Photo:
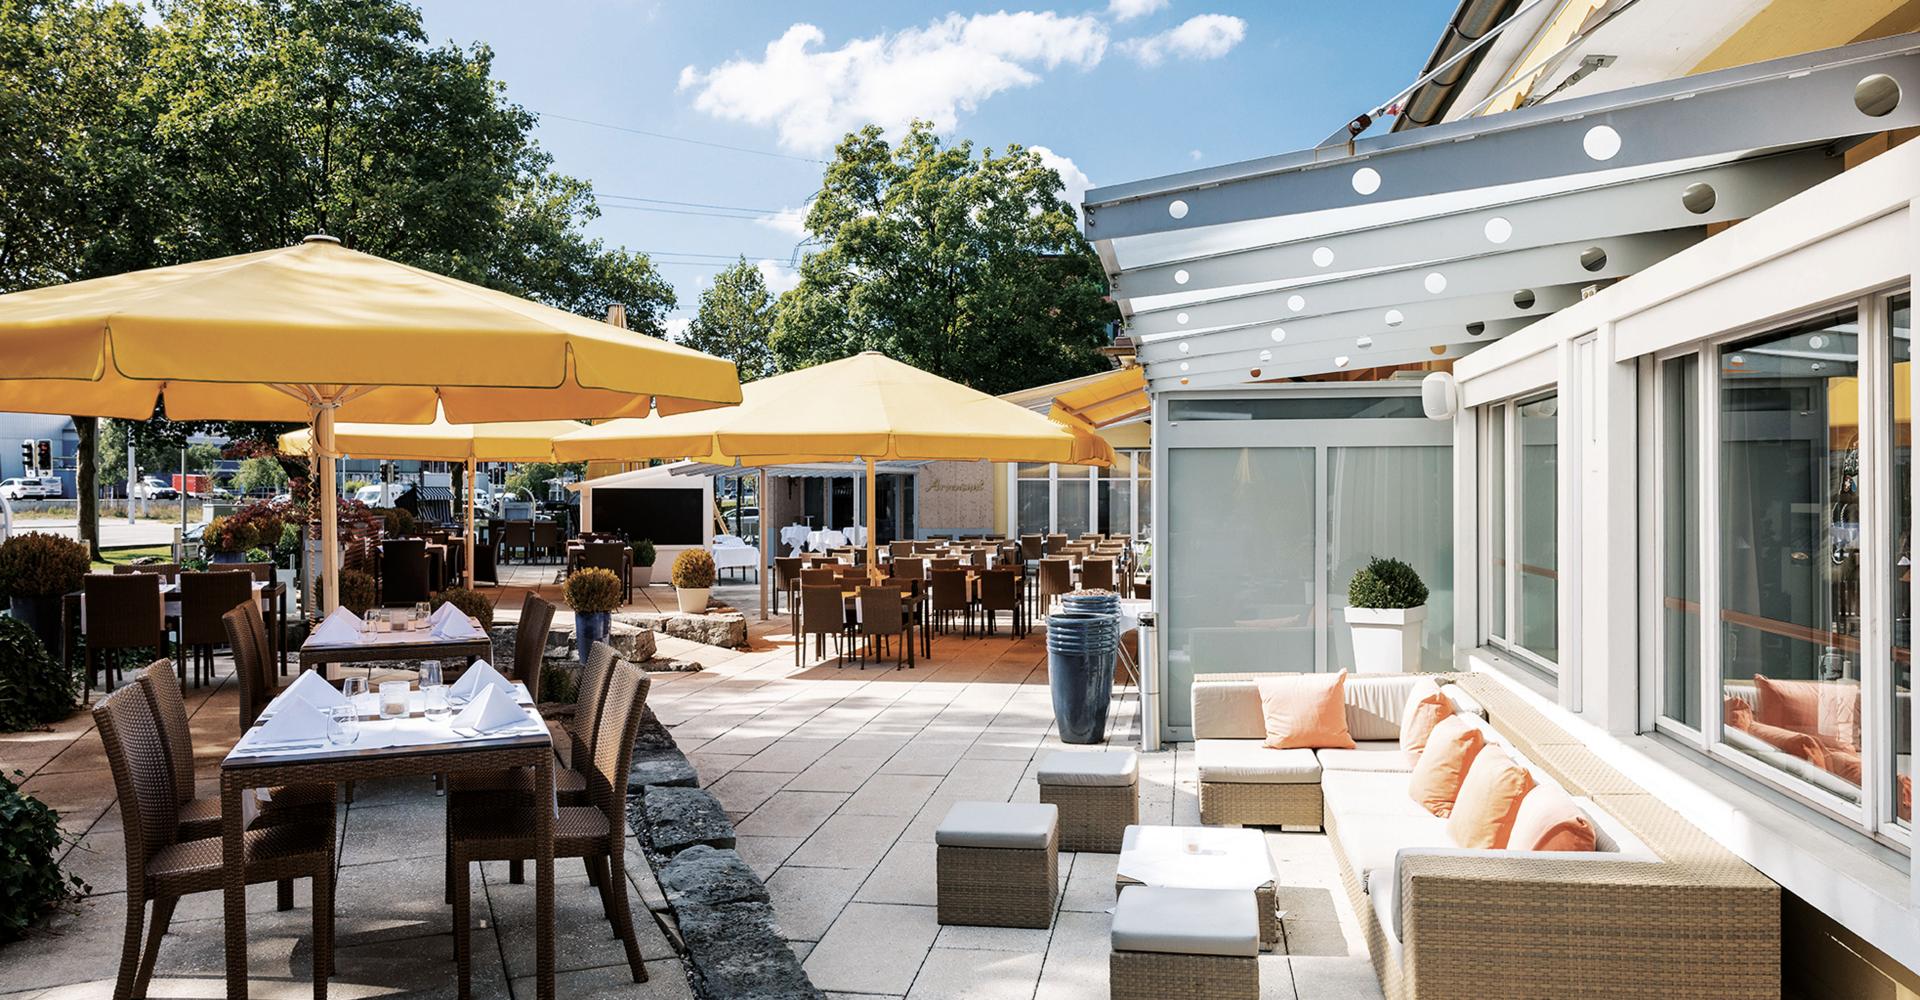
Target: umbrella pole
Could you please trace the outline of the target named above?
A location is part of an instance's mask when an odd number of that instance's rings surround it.
[[[879,579],[879,566],[876,555],[877,528],[875,467],[873,459],[869,458],[865,460],[865,498],[867,527],[866,536],[866,560],[870,579]]]
[[[466,525],[465,586],[471,591],[475,586],[475,567],[478,541],[475,525],[475,481],[477,462],[471,455],[465,461],[465,521]]]
[[[755,568],[759,584],[759,614],[762,621],[769,620],[767,571],[772,555],[769,515],[766,492],[767,486],[767,472],[763,466],[759,471],[756,497],[759,513],[760,535],[760,566]]]
[[[312,453],[318,465],[317,472],[321,509],[321,542],[322,588],[321,617],[328,615],[339,605],[338,501],[334,461],[334,428],[336,404],[330,402],[312,407],[314,433]]]

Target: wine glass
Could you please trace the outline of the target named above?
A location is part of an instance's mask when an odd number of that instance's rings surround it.
[[[341,691],[348,703],[353,709],[357,717],[360,709],[359,698],[367,692],[368,688],[367,678],[363,676],[348,676],[342,679]]]

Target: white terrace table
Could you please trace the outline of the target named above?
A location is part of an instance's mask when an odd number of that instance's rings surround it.
[[[434,638],[428,628],[358,633],[356,641],[345,643],[317,643],[311,635],[300,649],[300,669],[317,669],[328,681],[337,681],[345,672],[339,668],[356,664],[395,661],[457,660],[463,666],[477,659],[490,659],[494,654],[491,637],[476,619],[468,618],[479,635],[471,638],[457,639]],[[449,681],[457,670],[448,670]]]
[[[530,767],[535,780],[534,801],[553,801],[553,739],[545,722],[535,712],[526,724],[484,735],[462,736],[451,728],[452,713],[436,720],[424,717],[417,697],[407,718],[381,719],[377,713],[377,693],[355,700],[361,717],[358,740],[345,746],[302,744],[282,749],[259,746],[253,739],[256,730],[244,735],[221,764],[227,996],[243,1000],[248,994],[248,936],[242,848],[245,819],[242,793],[255,788],[294,783],[336,783],[402,776],[417,776]],[[539,1000],[553,1000],[555,940],[553,832],[555,809],[536,809],[535,813],[536,979]],[[516,684],[516,695],[522,706],[529,703],[524,686]],[[283,693],[262,715],[268,719],[287,695]]]

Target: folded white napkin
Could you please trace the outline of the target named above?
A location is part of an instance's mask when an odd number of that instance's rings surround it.
[[[476,698],[481,691],[488,688],[499,688],[510,696],[514,693],[513,685],[485,660],[478,660],[464,671],[457,681],[450,687],[449,696],[456,701],[464,701]]]
[[[270,719],[255,730],[251,746],[267,748],[289,744],[320,743],[326,739],[329,723],[327,715],[319,708],[301,698],[287,699]]]
[[[428,618],[429,622],[437,625],[451,617],[457,615],[464,618],[464,614],[454,605],[450,603],[443,603],[430,614]]]
[[[525,723],[529,718],[510,692],[490,685],[481,690],[471,703],[451,720],[451,726],[455,731],[481,734],[495,732]]]
[[[317,626],[311,636],[311,641],[328,645],[351,644],[361,641],[362,619],[344,607],[338,607]]]
[[[346,698],[341,692],[330,684],[315,671],[303,670],[285,690],[280,700],[283,704],[293,700],[302,701],[315,708],[323,709],[346,704]]]
[[[434,638],[447,639],[460,639],[479,638],[482,634],[465,614],[457,612],[441,621],[433,623],[431,633]]]

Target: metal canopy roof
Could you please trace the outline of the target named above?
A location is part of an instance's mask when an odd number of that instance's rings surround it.
[[[1105,264],[1152,388],[1196,387],[1459,356],[1576,300],[1592,283],[1629,276],[1705,238],[1708,225],[1748,218],[1840,172],[1840,152],[1856,137],[1920,123],[1920,35],[1907,35],[1358,141],[1353,147],[1322,148],[1090,191],[1085,198],[1085,230]]]

